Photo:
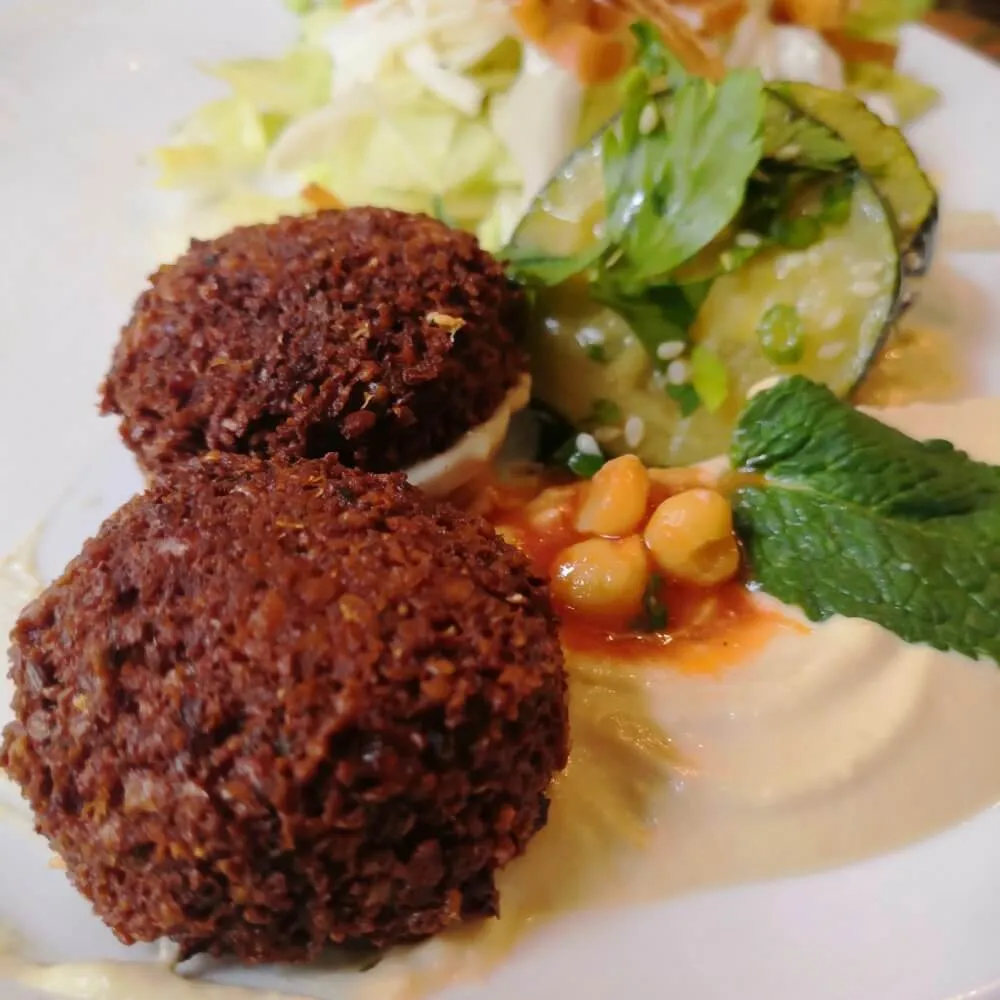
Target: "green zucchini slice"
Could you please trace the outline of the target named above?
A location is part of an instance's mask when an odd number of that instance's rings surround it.
[[[904,272],[908,276],[923,276],[930,264],[938,215],[938,197],[935,189],[921,167],[914,152],[899,129],[886,124],[858,98],[845,91],[831,91],[807,83],[785,82],[771,86],[773,90],[786,98],[802,112],[819,121],[841,136],[851,149],[858,163],[891,209],[896,225]]]
[[[845,219],[823,227],[820,238],[806,249],[764,248],[733,270],[715,271],[690,332],[693,348],[681,360],[649,351],[639,340],[623,316],[591,299],[586,282],[574,279],[536,292],[528,344],[536,396],[577,428],[593,431],[608,454],[633,452],[652,465],[690,464],[725,452],[736,419],[753,387],[771,377],[802,373],[846,396],[863,377],[889,330],[900,288],[900,258],[892,214],[871,180],[849,160],[842,176],[853,180]],[[511,241],[520,257],[585,253],[603,219],[604,201],[599,138],[573,155],[533,202]],[[716,380],[721,360],[724,399],[715,406],[703,405],[685,415],[676,384],[686,363],[690,371],[711,357]],[[794,317],[797,328],[796,350],[764,350],[762,331],[781,314]],[[791,213],[812,214],[823,191],[814,186],[799,194]],[[706,269],[698,269],[694,286]]]

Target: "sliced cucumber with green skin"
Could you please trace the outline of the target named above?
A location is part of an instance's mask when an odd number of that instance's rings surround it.
[[[938,215],[938,198],[936,190],[920,166],[915,154],[900,131],[884,122],[859,99],[846,91],[831,91],[805,83],[784,82],[772,85],[773,91],[785,97],[804,113],[824,124],[843,138],[850,147],[860,167],[869,177],[890,208],[896,223],[904,273],[907,277],[924,275],[930,264]]]
[[[738,269],[716,278],[691,330],[692,343],[709,349],[726,366],[729,390],[723,405],[713,411],[703,405],[686,417],[666,386],[679,373],[669,360],[652,357],[619,314],[593,301],[582,279],[538,291],[528,345],[536,396],[578,428],[595,429],[594,406],[596,400],[611,400],[623,416],[622,428],[600,427],[599,439],[609,453],[634,452],[650,465],[690,464],[726,452],[735,421],[753,387],[770,377],[802,373],[847,396],[863,377],[889,331],[900,290],[900,256],[891,212],[870,179],[859,171],[855,176],[849,216],[844,224],[825,226],[821,239],[806,250],[765,248]],[[575,153],[533,203],[511,242],[518,254],[566,255],[586,250],[603,218],[604,196],[599,146],[597,142]],[[767,312],[780,304],[797,310],[804,337],[802,355],[793,363],[777,364],[764,355],[758,331]],[[634,417],[631,433],[626,441],[623,424]],[[796,206],[805,215],[814,206],[804,203]],[[806,202],[819,195],[815,189],[804,196]]]

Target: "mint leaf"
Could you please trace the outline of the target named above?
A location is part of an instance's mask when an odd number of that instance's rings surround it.
[[[907,641],[1000,661],[1000,468],[977,462],[943,441],[918,442],[850,407],[824,387],[797,375],[754,397],[744,411],[734,437],[731,457],[735,467],[765,474],[761,484],[741,487],[734,493],[734,519],[754,576],[767,593],[800,607],[815,621],[837,614],[875,621]]]
[[[765,104],[763,80],[757,71],[740,70],[730,73],[717,87],[700,78],[688,78],[667,98],[653,100],[658,113],[655,125],[647,131],[641,127],[644,104],[637,107],[638,97],[632,97],[617,127],[607,129],[602,149],[607,207],[607,240],[616,250],[605,266],[635,287],[667,274],[705,247],[735,216],[744,201],[747,182],[762,154],[761,132]]]

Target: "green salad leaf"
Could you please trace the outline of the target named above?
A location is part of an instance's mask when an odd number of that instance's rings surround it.
[[[734,436],[731,457],[734,467],[762,474],[761,482],[739,488],[733,498],[735,524],[746,551],[753,576],[766,593],[802,608],[811,619],[822,620],[838,614],[877,622],[905,640],[1000,661],[1000,468],[977,462],[945,441],[917,441],[852,408],[824,387],[797,375],[754,397],[744,411]]]
[[[731,73],[717,86],[699,78],[690,77],[674,90],[669,101],[649,101],[641,106],[637,117],[623,116],[620,129],[611,128],[605,133],[602,154],[607,200],[607,239],[617,250],[605,267],[620,283],[640,286],[669,273],[708,244],[733,219],[745,199],[746,183],[761,157],[764,107],[764,82],[758,71],[744,70]]]

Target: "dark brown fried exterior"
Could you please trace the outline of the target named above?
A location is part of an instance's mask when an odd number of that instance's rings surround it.
[[[490,417],[526,367],[517,339],[525,318],[523,292],[506,278],[501,264],[480,248],[474,237],[425,216],[372,208],[355,208],[241,228],[210,242],[196,242],[177,262],[154,273],[118,343],[102,392],[101,411],[122,415],[121,436],[147,470],[154,472],[191,456],[214,450],[263,456],[316,457],[336,452],[344,464],[376,471],[402,470],[451,446],[463,433]]]
[[[548,782],[567,758],[566,679],[547,588],[522,557],[481,522],[447,506],[435,507],[402,479],[341,469],[328,459],[288,465],[226,458],[214,475],[196,471],[159,484],[112,515],[58,581],[24,611],[11,636],[16,719],[4,732],[0,761],[31,803],[39,829],[66,863],[70,878],[124,943],[172,938],[186,953],[232,954],[247,962],[312,959],[331,941],[384,946],[433,934],[463,918],[497,913],[494,872],[520,853],[546,820]]]

